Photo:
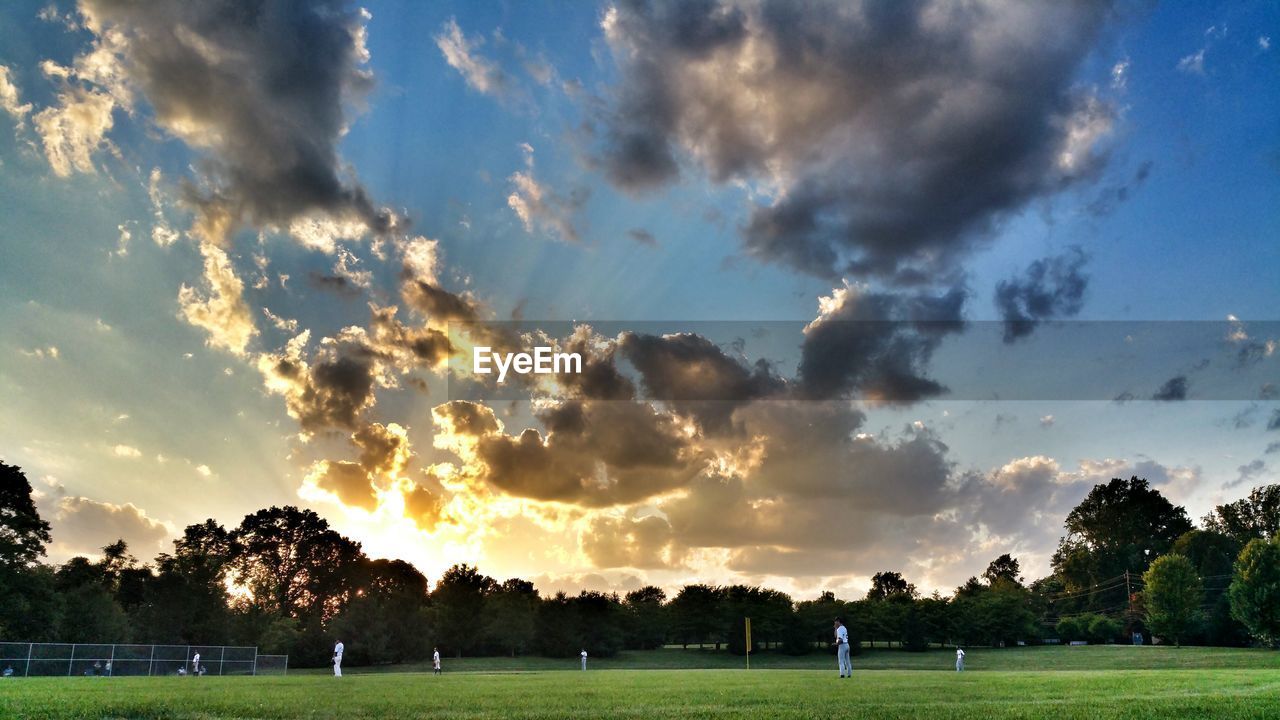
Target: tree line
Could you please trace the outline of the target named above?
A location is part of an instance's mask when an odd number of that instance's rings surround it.
[[[935,645],[997,646],[1041,642],[1127,642],[1135,634],[1175,643],[1276,646],[1280,632],[1280,484],[1259,488],[1244,499],[1218,507],[1195,528],[1184,512],[1139,477],[1097,485],[1068,516],[1049,576],[1027,583],[1018,560],[1006,553],[949,595],[923,595],[897,571],[877,572],[865,598],[840,599],[830,592],[798,602],[781,591],[753,586],[688,584],[671,596],[653,585],[622,594],[586,590],[543,597],[529,580],[492,578],[465,564],[452,567],[433,585],[409,562],[367,558],[359,543],[343,536],[312,510],[275,506],[248,515],[233,529],[210,520],[187,527],[169,552],[144,565],[131,556],[124,541],[111,542],[96,561],[77,556],[57,566],[40,562],[52,535],[31,498],[31,486],[19,468],[0,463],[0,641],[252,645],[264,653],[290,654],[292,665],[324,665],[337,638],[345,641],[349,664],[397,663],[428,658],[434,646],[447,655],[526,655],[572,657],[585,648],[594,656],[673,645],[746,651],[742,618],[752,618],[752,650],[804,654],[830,646],[832,618],[844,617],[856,652],[863,647],[890,646],[919,651]]]

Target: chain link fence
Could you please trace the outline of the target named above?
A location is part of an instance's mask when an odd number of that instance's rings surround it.
[[[28,643],[0,642],[0,672],[6,677],[63,676],[97,676],[234,675],[287,674],[288,655],[259,655],[256,647],[119,644],[51,643]]]

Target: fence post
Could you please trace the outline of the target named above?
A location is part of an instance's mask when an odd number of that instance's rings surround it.
[[[254,657],[252,667],[251,675],[256,677],[257,661],[258,653],[258,649],[255,645],[254,650]]]
[[[148,673],[148,677],[153,676],[154,661],[155,647],[156,647],[153,643],[151,646],[151,651],[149,661]]]
[[[75,657],[76,643],[72,643],[72,649],[68,663],[68,678],[73,674],[73,665]]]
[[[33,653],[33,647],[34,643],[28,643],[28,654],[26,660],[26,666],[24,672],[24,677],[29,677],[29,673],[31,661]]]
[[[108,671],[107,676],[111,678],[114,674],[114,657],[116,649],[116,645],[112,643],[111,650],[110,658],[108,661]]]

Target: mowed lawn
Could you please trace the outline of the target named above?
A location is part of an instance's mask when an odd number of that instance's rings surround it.
[[[968,671],[981,672],[995,670],[1222,669],[1280,669],[1280,651],[1257,649],[1111,645],[1070,647],[1047,646],[1000,649],[967,648],[966,664]],[[671,649],[623,652],[611,658],[589,658],[590,670],[737,669],[745,667],[744,657],[709,648]],[[954,648],[909,652],[893,649],[865,649],[851,659],[856,669],[877,670],[951,670],[954,666]],[[443,658],[445,672],[484,672],[578,670],[579,660],[575,657],[560,659],[533,656],[525,657]],[[834,649],[794,657],[777,652],[763,652],[752,655],[752,669],[836,670]],[[429,663],[344,668],[346,674],[430,671]],[[328,668],[292,669],[289,674],[323,674],[332,672]]]
[[[785,718],[1280,718],[1280,665],[1274,652],[1183,649],[1175,656],[1162,655],[1163,648],[1048,648],[971,652],[970,666],[985,656],[986,668],[969,672],[857,669],[853,680],[837,680],[834,670],[651,669],[639,670],[449,672],[438,677],[425,673],[350,673],[341,679],[315,674],[292,674],[286,677],[36,678],[0,681],[0,718],[173,718],[179,720],[218,718],[672,718],[676,717]],[[1122,669],[1125,659],[1141,658],[1154,663],[1167,656],[1180,662],[1165,669]],[[1028,667],[1033,659],[1057,669],[987,669],[999,658],[1018,658]],[[1091,655],[1104,670],[1061,669]],[[1188,668],[1198,659],[1241,666],[1224,668]]]

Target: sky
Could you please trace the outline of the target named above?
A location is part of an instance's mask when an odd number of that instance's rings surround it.
[[[0,23],[0,459],[25,469],[53,531],[50,560],[92,553],[120,536],[143,561],[167,550],[182,527],[212,517],[230,527],[258,508],[289,503],[313,508],[375,557],[406,558],[432,578],[461,561],[494,576],[533,578],[542,591],[741,582],[777,587],[802,600],[828,590],[856,598],[879,570],[898,570],[923,590],[948,592],[1006,551],[1020,558],[1028,578],[1046,575],[1067,513],[1096,482],[1139,474],[1196,517],[1280,478],[1280,92],[1280,7],[1273,3],[798,3],[737,1],[577,3],[130,2],[5,2]],[[587,373],[496,389],[467,374],[472,345],[518,348],[538,338],[585,355]]]

